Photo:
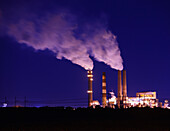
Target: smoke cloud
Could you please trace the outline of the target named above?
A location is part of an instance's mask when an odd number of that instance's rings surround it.
[[[47,14],[40,18],[34,16],[34,19],[20,19],[17,23],[9,24],[8,27],[8,34],[16,39],[20,43],[24,43],[32,47],[36,50],[43,50],[48,49],[55,53],[58,60],[64,58],[71,61],[72,63],[77,64],[81,66],[86,69],[93,69],[93,62],[89,56],[93,57],[98,61],[103,62],[108,65],[112,68],[119,70],[123,70],[122,60],[120,52],[116,38],[111,31],[107,30],[107,27],[99,22],[89,23],[80,24],[74,14],[68,13],[59,13],[51,14]]]

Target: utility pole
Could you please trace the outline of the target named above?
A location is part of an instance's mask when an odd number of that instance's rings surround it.
[[[24,107],[26,107],[26,101],[27,103],[26,98],[26,97],[25,95],[24,103]]]
[[[5,103],[7,103],[7,98],[5,96]]]
[[[14,100],[15,106],[16,108],[16,96],[15,98],[15,102]]]

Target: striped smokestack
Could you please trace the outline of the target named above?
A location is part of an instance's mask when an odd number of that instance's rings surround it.
[[[123,70],[123,108],[126,108],[126,104],[127,92],[127,87],[126,74],[126,70]]]
[[[118,108],[120,108],[120,104],[122,99],[122,89],[121,76],[121,72],[122,71],[118,70],[118,91],[117,98],[118,96],[117,101]]]
[[[88,70],[88,76],[87,74],[88,80],[88,92],[87,90],[88,96],[88,107],[90,107],[92,102],[93,102],[93,98],[92,93],[93,93],[92,88],[92,84],[93,78],[92,71],[90,70]]]
[[[106,74],[107,73],[103,72],[102,79],[102,107],[105,108],[106,104]]]

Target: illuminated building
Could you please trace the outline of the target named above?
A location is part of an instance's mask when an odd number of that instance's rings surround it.
[[[149,107],[153,108],[154,107],[158,107],[158,99],[156,99],[156,92],[138,92],[140,93],[136,93],[136,97],[128,97],[127,102],[128,107],[133,107],[137,106],[140,107]]]
[[[114,92],[109,92],[110,96],[111,94],[111,99],[110,97],[107,101],[109,107],[114,108],[115,108],[116,103],[117,104],[116,100],[117,102],[116,95],[115,97]]]
[[[100,105],[99,101],[95,100],[94,100],[90,103],[91,105],[89,106],[93,106],[91,107],[95,108],[95,106]]]
[[[169,106],[168,101],[169,100],[165,100],[164,104],[164,108],[168,108],[168,104]]]

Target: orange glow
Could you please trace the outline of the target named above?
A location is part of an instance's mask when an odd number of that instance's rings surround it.
[[[104,82],[102,82],[102,86],[106,86],[106,83]]]
[[[90,103],[91,107],[92,105],[94,109],[96,105],[100,105],[99,101],[95,100],[94,100]]]
[[[93,81],[93,78],[90,78],[91,81]]]
[[[140,92],[135,94],[137,95],[135,96],[142,98],[142,97],[148,99],[146,98],[151,99],[156,99],[156,92]]]
[[[127,105],[129,105],[129,107],[135,107],[133,106],[144,107],[149,106],[150,108],[157,107],[158,107],[158,100],[156,98],[156,92],[139,92],[141,93],[136,93],[136,97],[131,97],[127,98],[127,102],[126,100]]]
[[[102,93],[106,93],[106,89],[104,89],[103,88]]]
[[[87,75],[87,77],[93,77],[93,75]]]
[[[87,93],[93,93],[93,91],[92,90],[88,90]]]

